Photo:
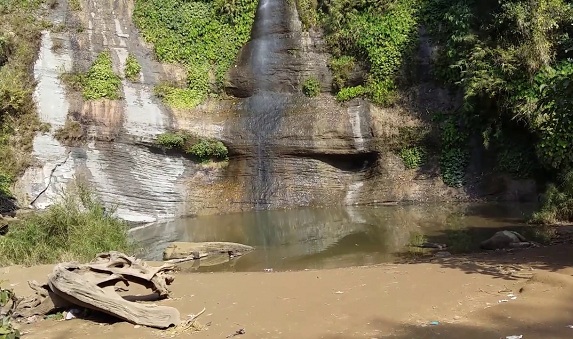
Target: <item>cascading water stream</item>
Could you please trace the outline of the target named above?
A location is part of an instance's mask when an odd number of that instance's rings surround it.
[[[254,209],[265,209],[271,205],[271,200],[277,188],[276,181],[273,176],[272,147],[274,133],[279,127],[282,116],[289,98],[289,94],[280,91],[281,86],[280,80],[273,76],[273,65],[282,61],[277,57],[282,47],[282,40],[276,36],[285,33],[288,23],[288,8],[283,0],[260,0],[251,34],[251,46],[249,58],[249,63],[254,82],[254,95],[246,100],[244,106],[245,112],[248,116],[247,127],[251,134],[254,147],[253,154],[255,160],[251,163],[254,173],[251,185],[251,192]]]

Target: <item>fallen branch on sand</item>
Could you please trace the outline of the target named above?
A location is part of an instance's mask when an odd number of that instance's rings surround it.
[[[118,288],[114,286],[119,282],[123,282],[127,286],[131,283],[139,284],[151,290],[157,294],[158,299],[167,298],[170,293],[168,286],[173,282],[174,278],[171,274],[173,266],[166,264],[159,267],[151,267],[141,260],[118,252],[114,251],[100,254],[91,262],[87,264],[81,264],[70,262],[57,264],[49,275],[47,284],[41,285],[34,281],[28,283],[35,292],[34,296],[18,300],[12,304],[12,318],[25,318],[37,315],[45,315],[62,309],[74,307],[81,307],[105,313],[129,322],[135,324],[158,328],[166,328],[180,323],[180,315],[178,310],[172,307],[132,302],[121,297],[117,292]]]

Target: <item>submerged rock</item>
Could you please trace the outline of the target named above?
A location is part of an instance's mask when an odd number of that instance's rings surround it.
[[[212,254],[218,254],[225,253],[229,255],[236,256],[254,250],[254,248],[250,246],[231,242],[174,242],[167,247],[164,252],[163,256],[163,260],[182,259],[189,257],[193,257],[194,260]]]

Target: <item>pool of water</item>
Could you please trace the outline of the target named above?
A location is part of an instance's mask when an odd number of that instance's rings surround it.
[[[480,241],[486,239],[498,230],[524,228],[523,220],[534,210],[535,204],[489,204],[438,204],[328,208],[263,211],[180,219],[170,222],[132,229],[131,235],[139,243],[145,258],[149,260],[161,260],[164,248],[173,241],[230,241],[254,246],[256,250],[236,259],[220,258],[210,258],[185,264],[182,269],[202,272],[223,271],[260,271],[271,268],[275,271],[329,268],[376,264],[396,260],[413,240],[422,237],[428,241],[446,243],[452,251],[477,249]]]

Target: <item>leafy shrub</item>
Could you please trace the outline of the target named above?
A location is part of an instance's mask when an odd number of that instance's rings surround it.
[[[10,36],[2,34],[1,36],[0,34],[0,66],[3,66],[8,60],[8,59],[13,52],[14,50],[14,42],[12,38]]]
[[[66,86],[68,90],[75,91],[79,92],[83,90],[83,84],[85,81],[85,74],[83,73],[63,73],[60,75],[60,79],[65,86]]]
[[[86,135],[83,127],[80,122],[68,118],[63,126],[54,132],[54,137],[64,145],[74,145],[82,142],[86,140]]]
[[[12,183],[12,179],[9,175],[2,173],[0,173],[0,196],[1,194],[6,195],[10,195],[10,187]]]
[[[81,83],[83,91],[83,95],[86,100],[95,100],[105,98],[112,100],[119,99],[119,92],[121,84],[121,79],[113,70],[113,63],[109,52],[103,52],[98,55],[88,71],[82,79]]]
[[[206,95],[204,91],[194,89],[173,87],[173,86],[162,84],[164,85],[159,85],[154,88],[154,91],[157,96],[169,106],[173,108],[183,109],[195,107],[206,99]]]
[[[380,105],[387,106],[395,102],[397,97],[396,86],[393,80],[387,78],[382,80],[374,81],[370,81],[368,85],[368,96],[372,102]]]
[[[329,67],[332,73],[333,79],[333,85],[335,90],[338,91],[344,88],[355,66],[355,58],[351,56],[340,56],[342,57],[331,58],[329,61]]]
[[[179,148],[183,148],[186,141],[186,136],[184,135],[179,134],[175,133],[163,133],[158,136],[156,142],[159,145],[167,149]]]
[[[302,90],[305,95],[309,97],[315,97],[319,95],[321,90],[321,85],[318,79],[314,78],[309,78],[303,83]]]
[[[573,77],[573,61],[568,60],[561,63],[554,68],[549,67],[543,70],[537,77],[536,82],[539,86],[539,96],[538,109],[535,121],[535,127],[540,137],[537,145],[537,153],[542,162],[548,167],[566,171],[573,168],[573,152],[571,152],[571,145],[573,145],[573,122],[571,119],[571,113],[573,109],[573,84],[571,80]]]
[[[179,89],[162,92],[167,102],[181,108],[193,107],[205,100],[210,92],[222,92],[224,77],[229,68],[234,64],[236,56],[241,47],[248,41],[258,1],[254,0],[245,0],[227,1],[223,0],[207,1],[169,0],[136,0],[133,16],[136,24],[141,31],[146,41],[153,44],[155,53],[161,62],[180,63],[187,66],[188,72],[189,86],[188,90]]]
[[[6,315],[7,316],[0,316],[0,338],[5,339],[18,339],[22,337],[18,329],[14,328],[12,325],[10,316]],[[7,299],[12,297],[12,292],[4,289],[0,289],[0,309],[3,305],[1,301],[4,299],[3,297],[5,294]]]
[[[228,151],[225,145],[221,141],[210,139],[201,139],[186,150],[187,153],[197,156],[201,161],[205,161],[211,158],[220,159],[226,159],[228,155]]]
[[[140,73],[142,69],[142,68],[138,61],[133,54],[129,53],[126,62],[124,70],[125,77],[129,80],[132,81],[137,81],[139,78]]]
[[[532,145],[522,144],[516,144],[508,141],[508,143],[499,149],[496,156],[496,162],[495,169],[497,172],[501,172],[509,174],[514,178],[527,178],[532,176],[538,168],[538,164],[535,157],[534,149],[530,149]]]
[[[304,28],[308,29],[309,28],[317,24],[318,16],[317,10],[318,4],[318,0],[296,0],[296,5],[299,16]]]
[[[0,238],[0,265],[8,265],[19,264],[30,265],[50,263],[55,263],[61,260],[69,260],[88,261],[92,259],[99,253],[112,250],[129,252],[134,249],[128,238],[127,231],[128,227],[126,223],[112,216],[96,198],[82,185],[77,185],[76,189],[66,194],[61,202],[50,207],[46,211],[28,216],[16,223],[12,224],[7,235]]]
[[[461,187],[464,183],[465,171],[469,162],[468,137],[467,133],[463,131],[463,129],[456,124],[455,117],[450,117],[441,125],[441,147],[440,166],[442,178],[445,184],[451,187]]]
[[[214,139],[201,138],[187,133],[164,133],[158,136],[155,142],[162,147],[168,149],[178,149],[196,157],[202,162],[210,160],[226,160],[228,156],[228,149],[222,142]]]
[[[531,222],[536,223],[549,224],[561,221],[573,221],[573,171],[569,171],[564,177],[559,185],[550,184],[543,197],[541,209],[532,215]]]
[[[417,146],[413,147],[408,147],[401,150],[399,154],[403,161],[406,168],[411,169],[419,168],[423,164],[425,160],[425,151],[420,147]]]
[[[417,39],[416,35],[418,26],[419,0],[405,0],[388,3],[382,3],[375,1],[352,1],[336,0],[326,2],[322,7],[322,23],[325,28],[327,41],[334,55],[347,61],[352,57],[356,57],[366,64],[369,70],[368,93],[373,102],[385,105],[391,104],[395,98],[393,91],[395,87],[394,81],[406,55],[408,55],[415,45]],[[344,81],[344,77],[335,73],[335,87],[339,87]]]
[[[367,93],[367,89],[362,86],[356,86],[354,87],[347,87],[343,88],[337,93],[336,98],[338,101],[342,102],[350,100],[359,97],[363,96]]]
[[[35,135],[41,124],[37,115],[33,95],[36,82],[31,71],[36,58],[43,27],[40,14],[40,0],[1,0],[0,5],[0,22],[2,22],[0,30],[0,160],[1,190],[7,195],[13,178],[18,177],[32,161],[30,154]]]

